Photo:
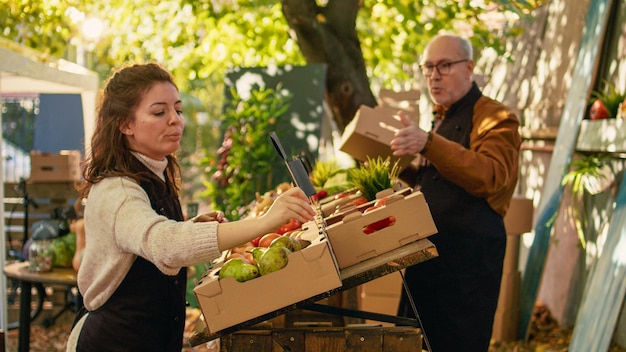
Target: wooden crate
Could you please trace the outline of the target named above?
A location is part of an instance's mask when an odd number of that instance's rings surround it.
[[[368,326],[359,326],[355,327],[321,327],[270,329],[252,330],[243,330],[220,338],[220,351],[225,352],[285,352],[289,351],[308,352],[349,352],[353,351],[366,352],[422,352],[422,335],[420,329],[411,327],[390,327]]]
[[[76,190],[73,182],[29,183],[26,184],[26,188],[29,198],[33,200],[37,207],[31,205],[28,209],[28,222],[25,227],[29,230],[34,223],[41,220],[50,218],[55,208],[60,208],[73,205],[78,197],[78,191]],[[25,217],[23,201],[23,192],[19,190],[16,183],[4,183],[4,214],[5,236],[7,247],[7,256],[10,249],[21,251],[23,243],[24,233],[24,221]],[[31,237],[29,232],[27,237]]]

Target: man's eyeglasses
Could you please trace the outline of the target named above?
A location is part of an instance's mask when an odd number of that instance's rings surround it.
[[[455,64],[463,62],[470,61],[467,59],[463,59],[458,61],[448,62],[443,62],[436,65],[429,64],[421,65],[419,67],[422,73],[426,77],[430,77],[433,73],[436,68],[439,75],[443,76],[449,74],[451,67]]]

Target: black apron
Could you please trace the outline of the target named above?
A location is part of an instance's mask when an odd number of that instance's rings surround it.
[[[424,195],[438,230],[437,234],[429,237],[438,250],[439,256],[422,263],[407,268],[405,277],[422,323],[425,334],[434,352],[461,351],[475,351],[484,352],[488,349],[499,292],[506,242],[506,233],[502,217],[491,208],[485,198],[474,197],[442,176],[435,167],[430,164],[419,169],[416,183]],[[473,106],[482,95],[475,85],[466,96],[450,108],[437,130],[438,134],[468,148],[472,122]],[[415,317],[406,293],[403,288],[398,316]]]
[[[89,313],[78,338],[77,351],[181,351],[184,327],[185,323],[186,268],[182,268],[176,276],[164,275],[154,264],[138,256],[125,278],[115,292],[103,306]],[[179,221],[184,219],[177,195],[170,192],[168,186],[136,159],[133,168],[147,176],[140,184],[149,196],[152,208],[161,215]],[[86,312],[84,307],[75,320],[76,323]]]

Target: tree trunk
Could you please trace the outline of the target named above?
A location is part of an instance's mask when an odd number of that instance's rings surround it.
[[[325,63],[327,67],[326,92],[326,99],[332,110],[339,129],[343,131],[345,127],[353,118],[360,105],[377,106],[377,101],[371,91],[359,40],[355,28],[357,13],[360,7],[360,0],[329,0],[326,6],[322,7],[317,5],[315,0],[282,0],[282,7],[283,13],[290,27],[295,34],[296,39],[305,58],[308,63]]]

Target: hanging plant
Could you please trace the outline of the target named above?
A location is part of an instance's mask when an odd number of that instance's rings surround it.
[[[615,177],[609,163],[611,158],[607,156],[597,155],[590,155],[573,161],[568,164],[568,171],[562,181],[562,185],[570,189],[572,197],[571,202],[572,206],[568,207],[566,211],[567,215],[574,220],[575,227],[580,244],[584,251],[587,245],[587,237],[584,233],[588,223],[588,217],[586,212],[580,210],[585,208],[585,194],[595,195],[605,191],[614,181]]]

